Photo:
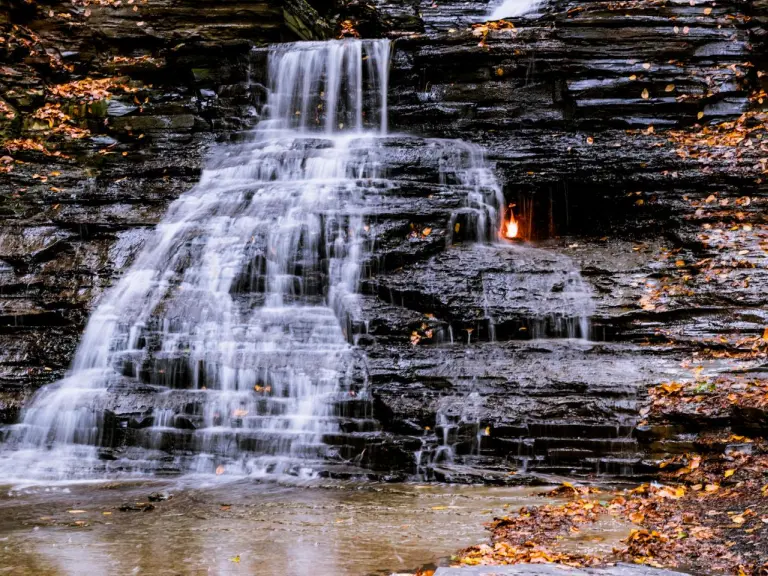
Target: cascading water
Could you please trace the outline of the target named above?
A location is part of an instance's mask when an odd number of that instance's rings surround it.
[[[522,262],[533,248],[499,243],[503,190],[480,146],[455,140],[421,139],[386,134],[389,43],[378,39],[284,44],[269,51],[269,93],[262,119],[246,143],[217,149],[197,186],[176,200],[130,268],[102,300],[89,321],[69,377],[40,390],[24,412],[21,423],[6,430],[0,464],[1,478],[65,479],[183,472],[310,475],[330,462],[345,463],[360,457],[377,438],[378,423],[370,418],[364,356],[352,343],[361,326],[357,290],[368,249],[374,243],[376,212],[389,214],[409,198],[387,192],[414,187],[402,166],[415,163],[448,202],[464,199],[444,231],[447,243],[472,242],[489,249],[520,249]],[[568,316],[569,283],[552,298]],[[468,422],[464,411],[443,422],[445,430]],[[390,169],[401,176],[402,181],[386,179]],[[522,292],[530,288],[521,277]]]
[[[336,400],[356,392],[350,371],[356,356],[340,323],[355,297],[365,240],[362,205],[379,177],[375,149],[387,126],[388,41],[333,41],[272,47],[269,57],[270,90],[264,116],[248,144],[221,149],[194,188],[176,201],[128,271],[103,299],[88,323],[69,377],[40,391],[6,439],[13,451],[2,455],[3,476],[12,477],[22,469],[25,476],[55,478],[84,477],[105,472],[161,472],[167,470],[301,472],[311,461],[329,455],[323,437],[338,431]],[[141,450],[105,454],[99,447],[140,446]]]
[[[508,18],[519,17],[534,11],[541,5],[542,0],[503,0],[491,13],[488,18],[489,21],[493,21]]]

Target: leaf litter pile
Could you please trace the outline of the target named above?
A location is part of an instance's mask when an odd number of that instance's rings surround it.
[[[455,559],[460,565],[496,565],[522,563],[555,563],[574,567],[599,566],[627,562],[659,567],[681,568],[697,573],[718,573],[745,576],[768,574],[768,538],[768,485],[762,483],[768,479],[768,454],[755,455],[739,452],[726,457],[709,459],[698,455],[684,455],[661,475],[663,483],[643,484],[633,489],[594,494],[594,490],[565,484],[545,496],[572,496],[564,503],[525,507],[511,515],[495,519],[487,525],[492,535],[491,542],[464,549]],[[609,553],[577,554],[566,542],[567,537],[602,519],[612,518],[633,523],[627,536]]]
[[[462,551],[454,560],[461,565],[489,565],[523,563],[554,563],[576,567],[599,566],[627,562],[657,567],[677,568],[703,574],[730,574],[740,576],[768,576],[768,442],[759,437],[768,422],[768,381],[739,374],[701,378],[689,382],[665,382],[649,391],[649,405],[640,412],[646,420],[639,423],[638,431],[654,428],[658,431],[682,429],[698,432],[689,435],[690,441],[678,445],[678,453],[669,455],[660,463],[657,481],[630,489],[608,492],[566,483],[542,496],[565,499],[560,503],[525,507],[514,513],[488,523],[492,541]],[[608,552],[574,553],[573,536],[601,520],[612,519],[617,523],[628,522],[626,536]]]

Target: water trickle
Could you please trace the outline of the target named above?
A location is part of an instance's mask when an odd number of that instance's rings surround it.
[[[504,199],[502,188],[486,159],[484,149],[476,144],[461,141],[435,139],[431,141],[444,151],[440,161],[440,184],[457,184],[465,188],[467,193],[466,206],[452,215],[448,229],[454,232],[450,238],[462,237],[481,243],[493,242],[496,238]]]
[[[345,317],[354,306],[365,239],[362,205],[380,177],[376,151],[387,124],[386,103],[389,41],[335,41],[276,46],[269,54],[270,90],[264,118],[248,143],[215,152],[198,185],[175,201],[128,271],[104,297],[90,319],[68,378],[40,390],[6,441],[16,451],[2,455],[3,475],[12,477],[22,466],[29,477],[74,478],[101,472],[226,471],[299,473],[332,451],[323,438],[339,432],[340,405],[357,395],[361,383],[352,378],[356,355],[344,330]],[[98,449],[128,445],[142,450],[104,453]]]
[[[538,8],[543,0],[503,0],[503,2],[492,11],[488,18],[489,21],[493,21],[508,18],[519,17],[534,11]]]
[[[386,178],[386,161],[401,162],[387,130],[388,41],[349,40],[278,45],[269,50],[269,94],[262,119],[246,143],[216,149],[198,184],[175,202],[125,274],[103,298],[90,319],[68,378],[41,389],[24,412],[22,422],[8,430],[0,460],[0,476],[67,479],[109,475],[184,472],[311,475],[328,462],[354,462],[367,447],[368,437],[349,439],[350,433],[377,433],[377,423],[371,418],[362,353],[353,346],[360,317],[357,293],[362,267],[375,233],[366,223],[386,190],[397,185]],[[405,139],[446,196],[467,198],[445,231],[447,242],[481,243],[488,249],[507,249],[497,243],[503,203],[502,188],[480,147],[457,140]],[[480,393],[451,401],[438,415],[442,438],[436,458],[449,463],[459,450],[450,436],[462,430],[462,452],[475,453],[480,443],[480,422],[474,411],[483,401]],[[547,287],[543,317],[587,317],[572,305],[582,301],[572,266],[563,268],[564,284]],[[456,343],[474,345],[481,337],[469,330],[455,336]],[[520,298],[529,298],[531,280],[520,267]],[[518,261],[546,252],[519,245]],[[492,299],[485,298],[486,316],[493,336]],[[418,470],[428,460],[426,453],[415,461]],[[455,337],[449,324],[446,339],[453,343]]]

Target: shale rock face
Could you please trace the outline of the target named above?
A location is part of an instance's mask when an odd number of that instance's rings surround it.
[[[330,28],[304,0],[289,1],[195,2],[26,3],[0,2],[3,44],[0,108],[0,132],[3,138],[3,179],[0,185],[0,350],[0,421],[14,421],[21,403],[35,387],[60,377],[67,368],[93,303],[127,264],[172,200],[196,183],[207,146],[255,124],[263,101],[264,55],[253,48],[275,42],[325,37]]]
[[[382,370],[375,378],[379,414],[390,414],[387,425],[402,431],[409,423],[427,429],[433,413],[438,414],[437,434],[426,433],[423,451],[439,467],[447,452],[439,447],[453,442],[452,460],[474,467],[444,474],[454,479],[504,460],[526,460],[530,469],[648,474],[667,447],[684,443],[659,426],[664,443],[645,427],[639,436],[632,432],[644,404],[646,386],[655,382],[701,378],[730,369],[723,357],[744,358],[738,369],[761,370],[765,354],[748,352],[739,339],[762,333],[765,323],[764,304],[765,259],[759,246],[763,233],[765,123],[762,76],[753,69],[764,67],[764,4],[589,3],[548,3],[535,18],[514,19],[514,26],[464,28],[462,18],[478,7],[463,12],[457,5],[422,11],[427,34],[397,40],[392,73],[391,119],[397,126],[427,134],[459,137],[484,145],[503,184],[507,201],[515,204],[524,235],[542,252],[511,256],[455,248],[425,261],[408,263],[368,281],[366,289],[387,302],[401,332],[406,309],[412,330],[440,335],[436,343],[419,338],[417,347],[396,354],[401,370],[384,370],[396,330],[374,319],[369,355]],[[555,296],[556,281],[542,279],[557,273],[557,258],[569,259],[581,272],[593,296],[591,339],[600,342],[579,350],[529,341],[532,318]],[[446,224],[432,219],[422,225],[444,230]],[[443,350],[449,329],[456,343]],[[716,341],[724,349],[713,356],[710,346]],[[537,382],[534,390],[523,384],[529,378]]]
[[[430,141],[400,135],[389,139],[385,165],[400,184],[370,207],[370,225],[377,230],[358,309],[348,319],[348,333],[366,357],[360,379],[367,382],[371,400],[349,402],[349,432],[332,441],[343,455],[373,469],[451,480],[509,481],[509,465],[539,472],[646,474],[666,452],[651,430],[634,433],[649,385],[723,370],[718,359],[696,360],[717,341],[728,353],[740,354],[737,335],[761,334],[765,325],[765,259],[757,232],[764,224],[766,142],[758,92],[764,87],[766,2],[558,2],[543,4],[536,15],[514,20],[514,27],[468,28],[492,8],[484,2],[376,1],[375,27],[394,37],[389,96],[391,131],[482,144],[530,243],[481,247],[456,231],[454,216],[466,203],[466,187],[440,188],[439,154],[424,152]],[[149,2],[95,7],[52,2],[0,4],[4,41],[0,127],[5,143],[0,208],[0,421],[13,421],[25,396],[64,374],[93,303],[128,263],[171,201],[196,182],[207,145],[233,138],[258,120],[264,96],[265,53],[252,49],[269,42],[327,37],[330,27],[304,2]],[[87,77],[110,79],[100,87],[70,84]],[[761,370],[762,356],[749,356],[741,369]],[[138,412],[136,397],[124,407],[125,419]],[[315,4],[324,15],[337,7]],[[587,329],[577,318],[592,318]]]

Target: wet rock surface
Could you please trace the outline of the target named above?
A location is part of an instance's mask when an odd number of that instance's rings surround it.
[[[348,460],[393,476],[417,473],[439,480],[509,481],[509,469],[557,473],[649,474],[665,453],[655,442],[670,430],[635,431],[648,387],[670,379],[694,377],[684,362],[723,336],[763,334],[765,262],[759,234],[743,235],[764,225],[764,140],[732,147],[713,144],[706,153],[678,134],[738,118],[763,106],[749,95],[763,86],[757,72],[765,61],[765,3],[551,3],[507,29],[467,29],[490,9],[484,2],[377,2],[377,30],[395,37],[390,83],[390,127],[393,132],[456,138],[482,145],[530,243],[481,246],[457,233],[455,215],[466,204],[467,190],[460,183],[440,181],[446,145],[416,137],[392,136],[385,149],[387,172],[398,184],[370,204],[371,250],[358,310],[349,311],[347,333],[365,356],[358,373],[370,396],[344,399],[344,433],[328,440],[330,459]],[[0,6],[7,43],[2,66],[2,130],[10,167],[0,185],[0,422],[14,421],[23,402],[37,387],[63,376],[93,304],[127,265],[172,200],[195,183],[208,146],[235,138],[258,120],[264,98],[265,52],[252,49],[269,42],[326,37],[331,27],[305,3],[237,2],[207,6],[149,1],[146,5],[85,7],[61,4]],[[146,389],[118,397],[111,416],[116,428],[103,456],[142,443],[141,430],[157,401],[151,378]],[[61,99],[52,89],[90,76],[112,79],[109,99],[89,90]],[[184,449],[194,420],[167,434],[169,449]],[[36,111],[58,104],[71,120],[35,118]],[[714,269],[706,261],[720,258],[718,242],[738,247]],[[55,131],[58,125],[90,131],[84,139]],[[761,370],[763,358],[747,358],[740,369]],[[726,369],[717,358],[702,367],[707,375]]]
[[[2,79],[4,167],[0,205],[3,220],[0,235],[0,344],[4,351],[0,364],[0,387],[8,398],[0,403],[0,421],[15,420],[21,399],[34,389],[65,374],[92,305],[130,261],[170,202],[197,182],[207,147],[255,124],[262,103],[265,55],[253,48],[272,42],[325,37],[330,27],[302,0],[287,2],[231,2],[206,5],[190,2],[107,3],[83,6],[78,3],[3,3],[0,9],[4,40]]]

